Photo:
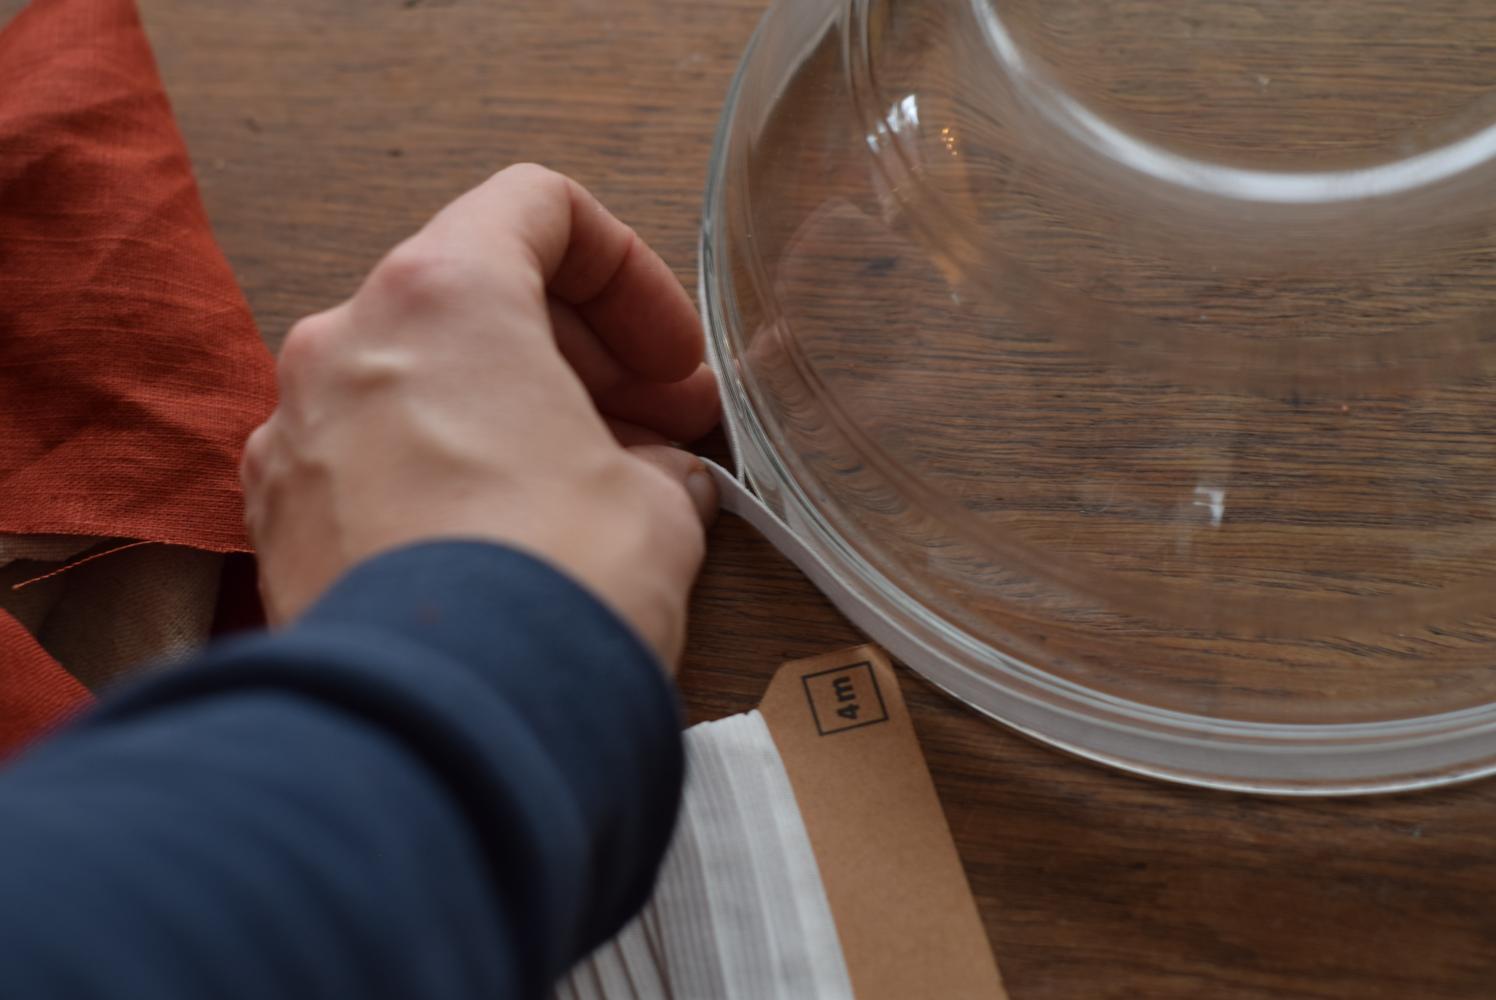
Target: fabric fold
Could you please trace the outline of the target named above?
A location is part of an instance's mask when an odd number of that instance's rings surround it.
[[[274,396],[273,363],[211,229],[145,35],[132,0],[34,0],[0,34],[0,422],[0,533],[85,535],[155,541],[225,552],[247,550],[237,473],[238,455],[247,433],[268,415]]]
[[[9,755],[31,740],[65,720],[92,701],[87,689],[52,659],[17,620],[0,610],[0,758]]]

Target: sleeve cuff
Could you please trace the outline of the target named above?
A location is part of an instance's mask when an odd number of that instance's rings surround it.
[[[509,855],[495,860],[495,870],[528,870],[522,884],[502,887],[531,925],[527,946],[552,976],[607,938],[644,904],[673,830],[684,770],[679,702],[656,657],[609,608],[570,578],[530,555],[488,542],[446,541],[419,544],[377,556],[350,571],[302,618],[282,633],[256,635],[214,647],[201,667],[165,675],[106,706],[93,720],[100,725],[143,709],[245,688],[289,689],[377,725],[422,759],[461,805],[487,851]],[[515,851],[529,863],[516,866]]]
[[[608,914],[607,928],[587,932],[596,945],[617,929],[617,914],[632,915],[646,900],[673,829],[684,772],[680,710],[675,690],[658,658],[626,623],[588,590],[546,562],[516,549],[481,541],[438,541],[418,544],[378,556],[349,571],[291,630],[291,635],[352,628],[395,636],[471,669],[511,707],[555,766],[585,813],[585,828],[592,832],[592,860],[609,870],[592,872],[599,889],[611,888],[596,910]],[[634,863],[633,858],[648,856],[649,864]],[[634,878],[613,879],[633,869]]]

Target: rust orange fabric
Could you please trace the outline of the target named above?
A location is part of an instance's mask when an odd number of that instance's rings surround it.
[[[273,365],[210,226],[133,0],[34,0],[0,31],[0,532],[66,534],[158,541],[224,552],[247,551],[236,468],[242,442],[273,406]],[[12,621],[0,619],[0,750],[16,744],[87,694]]]
[[[19,622],[0,610],[0,758],[7,756],[60,722],[89,702],[90,696],[82,684],[54,662]]]

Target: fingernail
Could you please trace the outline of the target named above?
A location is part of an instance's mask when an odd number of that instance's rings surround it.
[[[709,473],[699,467],[688,474],[684,485],[704,524],[709,526],[715,521],[718,510],[718,493],[716,485]]]

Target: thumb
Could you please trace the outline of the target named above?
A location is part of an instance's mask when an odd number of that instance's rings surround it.
[[[715,483],[705,466],[697,456],[680,449],[663,445],[648,444],[630,447],[628,451],[634,456],[662,472],[686,491],[704,526],[710,526],[716,519],[719,506],[719,494]]]

